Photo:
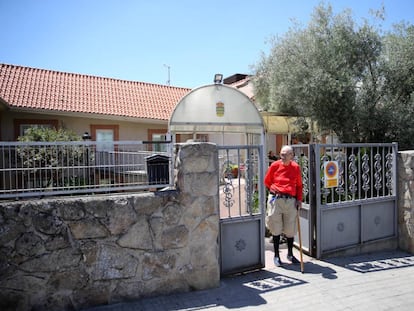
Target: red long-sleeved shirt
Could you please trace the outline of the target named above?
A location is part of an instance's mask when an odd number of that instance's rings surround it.
[[[283,164],[282,160],[278,160],[274,162],[268,169],[265,176],[264,181],[265,186],[272,192],[278,192],[288,194],[297,198],[297,200],[302,201],[303,192],[302,194],[303,187],[300,166],[296,162],[292,161],[287,165]]]

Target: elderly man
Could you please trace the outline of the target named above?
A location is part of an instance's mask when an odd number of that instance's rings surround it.
[[[294,236],[297,232],[296,221],[297,214],[302,205],[302,191],[303,187],[300,168],[298,164],[293,161],[294,153],[291,146],[286,145],[282,147],[280,154],[280,159],[272,163],[265,174],[264,183],[269,190],[269,194],[267,206],[266,225],[271,232],[273,237],[274,251],[274,262],[275,266],[280,266],[282,262],[279,255],[280,234],[284,233],[287,239],[288,253],[287,260],[295,264],[300,262],[293,256],[293,250]]]

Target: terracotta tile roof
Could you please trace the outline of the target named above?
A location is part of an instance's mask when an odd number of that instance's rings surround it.
[[[168,120],[175,106],[182,97],[192,89],[147,83],[130,81],[71,73],[4,64],[0,64],[0,99],[4,100],[9,107],[16,108],[42,109],[48,111],[74,112],[159,120]]]

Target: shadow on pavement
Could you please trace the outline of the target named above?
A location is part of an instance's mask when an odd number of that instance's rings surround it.
[[[336,276],[337,271],[330,267],[320,265],[310,261],[304,263],[304,274],[321,274],[322,277],[328,279],[337,279],[337,274]],[[280,268],[292,271],[296,271],[301,274],[301,269],[300,264],[285,264],[280,267]]]
[[[252,306],[260,306],[269,303],[260,295],[266,292],[272,291],[299,285],[306,284],[305,281],[265,270],[260,270],[253,272],[222,278],[220,286],[217,288],[191,292],[146,298],[136,301],[96,307],[87,309],[87,311],[143,311],[166,310],[201,310],[213,307],[222,306],[228,309],[237,309]]]
[[[306,282],[302,280],[270,271],[266,270],[261,270],[253,272],[222,278],[220,288],[206,291],[205,293],[207,300],[201,299],[205,302],[198,306],[197,305],[187,306],[185,307],[195,310],[205,308],[212,305],[223,306],[229,309],[237,309],[250,306],[258,306],[267,304],[267,301],[261,297],[261,294],[271,291],[283,289],[289,287],[305,284]],[[191,295],[198,294],[203,295],[203,291],[199,293],[194,293]]]
[[[361,255],[349,257],[339,257],[333,258],[323,259],[323,261],[352,270],[358,272],[363,273],[387,270],[392,269],[402,268],[414,266],[414,255],[401,251],[393,251],[391,252],[380,252]]]
[[[301,269],[300,264],[291,264],[286,261],[287,249],[287,244],[280,244],[280,257],[284,263],[281,267],[275,267],[273,263],[274,252],[273,251],[273,244],[270,238],[266,238],[265,243],[266,269],[273,271],[279,271],[279,269],[293,271],[297,272],[301,275]],[[303,253],[304,269],[304,274],[320,274],[323,278],[330,279],[337,279],[337,274],[336,276],[337,271],[330,267],[326,266],[322,266],[323,262],[321,261],[314,261],[314,259],[310,257]],[[299,260],[300,256],[299,250],[295,248],[293,249],[295,257]]]

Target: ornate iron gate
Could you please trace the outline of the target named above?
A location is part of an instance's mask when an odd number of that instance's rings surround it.
[[[264,174],[263,147],[259,145],[247,145],[245,146],[218,146],[219,151],[220,175],[220,201],[219,205],[220,211],[220,263],[222,275],[237,273],[265,267],[264,242],[264,231],[265,197],[263,181]]]
[[[294,145],[295,159],[302,167],[302,175],[304,183],[304,197],[303,208],[300,213],[303,250],[318,258],[346,249],[357,249],[372,243],[396,238],[397,232],[397,163],[396,165],[398,147],[396,143],[388,144],[326,144]]]
[[[299,216],[303,251],[309,255],[313,256],[316,248],[316,239],[315,234],[316,230],[315,225],[316,224],[315,217],[316,202],[315,201],[315,171],[314,169],[315,157],[313,145],[292,145],[295,155],[294,160],[300,165],[302,173],[303,189],[303,197],[302,208],[299,212]],[[299,239],[297,234],[294,240],[298,244]]]

